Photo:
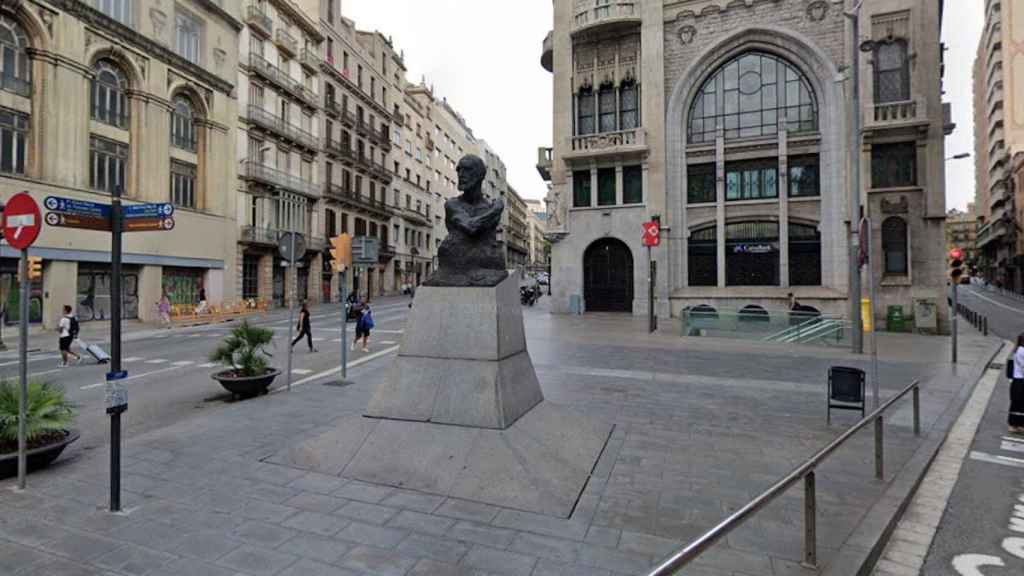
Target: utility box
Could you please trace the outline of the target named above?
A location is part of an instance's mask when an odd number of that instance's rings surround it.
[[[928,298],[923,298],[914,300],[914,317],[916,330],[933,333],[938,330],[938,313],[936,300]]]

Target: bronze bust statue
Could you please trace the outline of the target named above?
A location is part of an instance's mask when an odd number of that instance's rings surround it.
[[[505,203],[500,199],[490,201],[484,198],[481,187],[487,172],[486,164],[476,155],[466,155],[457,164],[458,188],[462,194],[445,202],[445,219],[448,235],[438,249],[438,269],[424,284],[428,286],[494,287],[508,277],[504,249],[495,237]]]

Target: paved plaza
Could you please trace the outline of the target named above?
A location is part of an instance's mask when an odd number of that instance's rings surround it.
[[[616,315],[552,316],[540,308],[525,311],[528,344],[547,401],[606,419],[615,429],[569,518],[558,518],[313,473],[267,462],[273,455],[331,430],[343,418],[360,415],[395,358],[390,354],[364,363],[349,374],[356,383],[338,387],[335,377],[314,379],[287,392],[197,410],[174,424],[133,437],[125,445],[123,501],[127,514],[107,513],[107,448],[84,450],[74,447],[52,468],[31,475],[27,492],[14,492],[12,480],[0,484],[0,573],[24,575],[422,575],[643,575],[656,561],[731,514],[857,420],[857,412],[835,413],[831,429],[825,422],[825,375],[830,364],[869,367],[867,356],[852,356],[845,350],[678,337],[671,328],[648,336],[642,319]],[[875,481],[871,429],[857,435],[818,470],[819,558],[823,573],[842,574],[872,544],[857,530],[891,515],[907,496],[906,477],[944,434],[969,391],[1001,342],[963,331],[959,365],[948,364],[948,338],[883,334],[879,370],[883,398],[921,378],[924,435],[913,436],[909,402],[901,404],[886,422],[886,483]],[[802,490],[797,486],[681,573],[705,576],[761,576],[817,573],[800,566],[803,510]]]

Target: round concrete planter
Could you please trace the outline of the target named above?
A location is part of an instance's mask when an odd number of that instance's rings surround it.
[[[212,378],[216,380],[227,390],[233,394],[244,397],[251,397],[267,393],[269,387],[273,381],[281,372],[276,369],[271,369],[263,375],[248,377],[240,377],[232,375],[230,370],[213,374]]]
[[[29,450],[26,454],[27,469],[30,471],[45,467],[57,459],[67,446],[78,439],[80,435],[74,431],[65,431],[63,439],[56,442]],[[18,456],[17,451],[0,455],[0,479],[11,477],[17,475],[18,469]]]

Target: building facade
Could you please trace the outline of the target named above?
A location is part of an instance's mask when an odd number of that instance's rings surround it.
[[[1024,220],[1024,190],[1018,185],[1019,163],[1015,160],[1024,150],[1024,72],[1016,70],[1011,64],[1020,60],[1024,52],[1020,41],[1024,36],[1024,5],[1003,0],[985,0],[985,22],[974,66],[974,94],[976,193],[975,202],[978,212],[979,273],[988,280],[1018,292],[1024,292],[1024,236],[1017,231]]]
[[[169,202],[175,204],[175,226],[169,231],[125,234],[124,243],[124,316],[151,320],[163,292],[175,303],[196,303],[201,289],[212,303],[234,300],[236,292],[236,173],[234,132],[238,115],[236,99],[238,36],[243,26],[238,5],[207,0],[181,0],[170,4],[152,0],[87,1],[69,0],[14,0],[0,3],[0,73],[0,178],[3,201],[16,192],[28,191],[46,212],[44,201],[49,195],[106,204],[118,190],[127,204]],[[31,290],[32,319],[54,328],[65,304],[74,306],[81,321],[110,319],[110,233],[45,225],[30,254],[43,258],[43,277]],[[0,281],[7,310],[16,310],[17,290],[10,290],[18,254],[5,245],[0,250]]]
[[[709,305],[717,309],[762,308],[771,314],[787,309],[789,294],[827,314],[847,315],[849,307],[849,95],[850,29],[841,6],[820,0],[729,2],[722,0],[607,1],[554,0],[554,31],[543,42],[541,63],[554,73],[554,147],[540,152],[537,168],[551,175],[547,229],[553,242],[553,310],[646,312],[646,278],[654,276],[657,314],[665,318],[688,306]],[[890,305],[900,305],[911,314],[920,300],[938,305],[945,319],[942,246],[945,211],[943,159],[947,109],[941,104],[940,29],[942,3],[937,0],[865,0],[861,9],[860,68],[863,129],[860,162],[862,206],[870,219],[879,315]],[[642,222],[659,220],[663,231],[649,270],[641,242]]]
[[[958,249],[964,254],[962,259],[969,272],[976,269],[978,263],[977,240],[978,221],[974,211],[973,202],[966,212],[953,209],[948,212],[945,224],[946,236],[946,250],[948,255],[951,250]]]

